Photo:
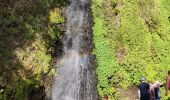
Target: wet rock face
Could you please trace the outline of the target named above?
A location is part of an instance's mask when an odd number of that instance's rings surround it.
[[[95,60],[95,56],[91,54],[89,54],[86,60],[88,60],[87,63],[88,61],[87,65],[88,67],[82,69],[81,71],[82,75],[80,76],[82,80],[80,82],[80,89],[79,96],[79,100],[99,100],[98,98],[96,89],[97,85],[97,80],[95,76],[96,76],[95,73],[95,67],[96,65],[94,61]],[[88,97],[89,95],[89,99]],[[92,97],[93,96],[95,97]]]
[[[92,39],[92,18],[91,14],[90,5],[91,0],[69,0],[69,4],[67,8],[66,15],[66,31],[64,34],[62,41],[63,51],[63,56],[58,59],[58,63],[56,65],[57,75],[53,81],[52,90],[51,96],[52,100],[98,100],[97,89],[97,81],[95,73],[95,56],[91,54],[93,48]]]
[[[85,4],[84,8],[86,12],[87,13],[88,13],[87,17],[86,21],[87,20],[86,26],[84,26],[84,33],[81,38],[82,38],[82,41],[80,41],[80,53],[83,54],[87,55],[86,58],[87,62],[88,62],[86,66],[88,67],[82,69],[81,72],[84,74],[82,75],[81,76],[81,80],[82,78],[80,86],[79,100],[99,100],[97,94],[97,88],[96,90],[97,84],[97,80],[95,76],[96,76],[95,70],[96,66],[95,59],[96,59],[95,55],[91,54],[92,50],[94,46],[92,42],[92,21],[93,23],[92,19],[90,7],[90,3],[86,3],[86,6]],[[89,93],[85,93],[89,91],[88,89],[90,89],[90,92]],[[90,98],[87,98],[88,94]],[[95,97],[90,97],[90,95],[93,96]],[[89,74],[90,72],[90,76],[88,76]],[[89,85],[87,86],[87,83]],[[86,88],[88,87],[89,87],[90,88]]]
[[[88,13],[86,17],[88,18],[84,20],[86,20],[84,24],[86,25],[84,27],[83,25],[83,30],[84,34],[82,36],[82,42],[81,40],[80,45],[81,47],[80,52],[86,52],[84,53],[91,52],[94,47],[93,43],[92,42],[92,23],[93,25],[92,17],[92,13],[90,7],[91,9],[91,3],[90,2],[92,1],[88,0],[87,1],[84,5],[84,9],[86,13]]]

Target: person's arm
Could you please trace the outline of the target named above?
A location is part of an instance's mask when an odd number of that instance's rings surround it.
[[[165,93],[166,97],[168,94],[169,82],[169,75],[166,79],[166,95]]]
[[[138,88],[138,98],[140,99],[141,98],[140,95],[140,90]]]
[[[138,87],[137,93],[138,95],[138,99],[140,100],[141,96],[140,89],[140,84],[136,87]]]

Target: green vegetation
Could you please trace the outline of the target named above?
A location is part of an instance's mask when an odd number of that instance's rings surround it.
[[[97,69],[96,71],[98,79],[98,83],[97,87],[99,95],[103,100],[106,96],[111,100],[119,100],[127,98],[131,99],[125,95],[122,95],[132,87],[139,84],[139,79],[144,75],[148,80],[157,81],[155,80],[165,83],[165,77],[170,67],[170,0],[92,0],[92,7],[94,25],[93,28],[93,38],[95,46],[93,53],[96,55]],[[62,0],[32,0],[29,2],[25,0],[4,0],[0,2],[0,75],[0,100],[22,100],[33,99],[28,95],[35,96],[30,93],[40,91],[42,95],[44,91],[48,97],[51,76],[56,75],[55,69],[53,69],[51,65],[52,57],[51,53],[54,48],[51,48],[64,31],[64,18],[63,16],[66,2]],[[165,88],[162,88],[162,99],[167,100],[167,97],[164,96],[165,92]],[[45,86],[45,90],[41,89]]]
[[[63,14],[65,2],[60,0],[33,0],[29,2],[25,0],[8,0],[6,1],[0,1],[0,41],[0,67],[1,65],[0,72],[0,100],[26,100],[31,97],[29,91],[38,91],[40,92],[44,90],[40,87],[46,87],[45,91],[48,97],[49,88],[47,86],[51,84],[50,77],[55,75],[55,70],[51,67],[52,56],[51,54],[52,46],[59,38],[60,35],[63,31],[63,23],[64,21]]]
[[[94,53],[96,54],[97,58],[98,66],[97,70],[98,78],[99,82],[97,88],[98,86],[99,95],[102,97],[109,95],[110,100],[112,97],[113,99],[113,95],[118,95],[116,94],[115,93],[115,89],[114,91],[113,85],[120,82],[120,81],[124,81],[122,80],[127,77],[124,69],[123,68],[119,68],[117,62],[116,64],[115,52],[112,50],[114,50],[116,46],[116,41],[115,43],[116,37],[114,37],[115,33],[114,16],[114,9],[111,5],[115,2],[114,1],[106,0],[107,1],[98,0],[94,0],[93,3],[92,9],[93,11],[94,23],[95,23],[93,28],[94,38],[95,48]],[[113,81],[114,79],[114,83]],[[104,8],[106,9],[103,9]],[[111,17],[112,16],[114,17]]]
[[[97,56],[97,60],[98,90],[99,94],[102,98],[108,95],[109,100],[118,99],[123,99],[123,97],[118,96],[123,94],[116,88],[121,88],[126,90],[129,86],[138,85],[140,77],[145,76],[149,80],[155,81],[157,80],[165,83],[165,77],[170,67],[170,53],[170,23],[169,19],[170,14],[169,10],[170,10],[170,0],[156,0],[158,1],[150,0],[137,1],[135,0],[93,0],[92,6],[92,10],[94,19],[94,25],[93,30],[95,47],[94,52]],[[164,95],[164,90],[162,87],[162,99],[168,99]],[[115,91],[110,92],[111,89]],[[109,98],[113,96],[115,98]]]

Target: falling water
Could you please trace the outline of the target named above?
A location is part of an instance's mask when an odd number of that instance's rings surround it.
[[[66,25],[66,33],[65,31],[63,42],[62,40],[63,46],[63,50],[64,54],[59,61],[56,66],[57,74],[53,83],[52,88],[52,100],[97,100],[96,79],[95,77],[94,58],[90,53],[92,49],[91,36],[91,25],[90,6],[90,0],[70,0],[67,8],[66,15],[66,20],[67,18]]]

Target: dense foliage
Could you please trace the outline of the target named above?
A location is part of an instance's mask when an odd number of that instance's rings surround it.
[[[113,96],[118,99],[122,93],[119,93],[118,88],[126,89],[130,86],[138,84],[140,77],[145,76],[148,80],[152,80],[153,82],[157,80],[165,83],[165,77],[169,68],[170,60],[170,20],[169,22],[170,14],[169,10],[170,8],[170,0],[138,0],[140,1],[132,0],[93,0],[92,7],[93,14],[94,20],[94,25],[93,30],[95,47],[94,52],[97,57],[98,68],[97,66],[98,84],[98,92],[101,97],[109,96],[109,100],[113,100]],[[164,90],[162,87],[162,93],[163,99],[167,99],[164,96]]]
[[[165,77],[170,67],[170,0],[92,0],[92,9],[94,25],[93,28],[93,39],[95,46],[93,53],[96,55],[97,69],[96,71],[98,79],[97,89],[101,98],[109,97],[109,100],[129,99],[124,94],[131,86],[138,85],[140,77],[144,76],[149,80],[155,81],[157,80],[165,84]],[[40,89],[42,95],[45,85],[49,85],[51,76],[55,74],[55,71],[50,64],[52,57],[51,52],[54,50],[51,48],[58,39],[63,31],[63,24],[64,20],[63,15],[65,0],[29,0],[29,2],[26,0],[2,0],[0,3],[0,73],[0,100],[23,100],[32,99],[32,93],[36,93]],[[165,92],[165,88],[162,88],[162,99],[167,100],[167,97],[164,96]],[[44,92],[49,93],[50,89],[46,88]]]
[[[0,3],[0,61],[0,100],[20,100],[35,99],[34,94],[41,92],[40,97],[50,91],[48,87],[44,89],[45,85],[49,85],[51,81],[49,78],[55,74],[55,70],[49,65],[52,60],[52,56],[51,54],[52,50],[52,46],[58,39],[63,30],[62,25],[64,19],[62,15],[63,11],[64,2],[61,2],[61,0],[30,0],[29,2],[26,0],[2,0]]]

